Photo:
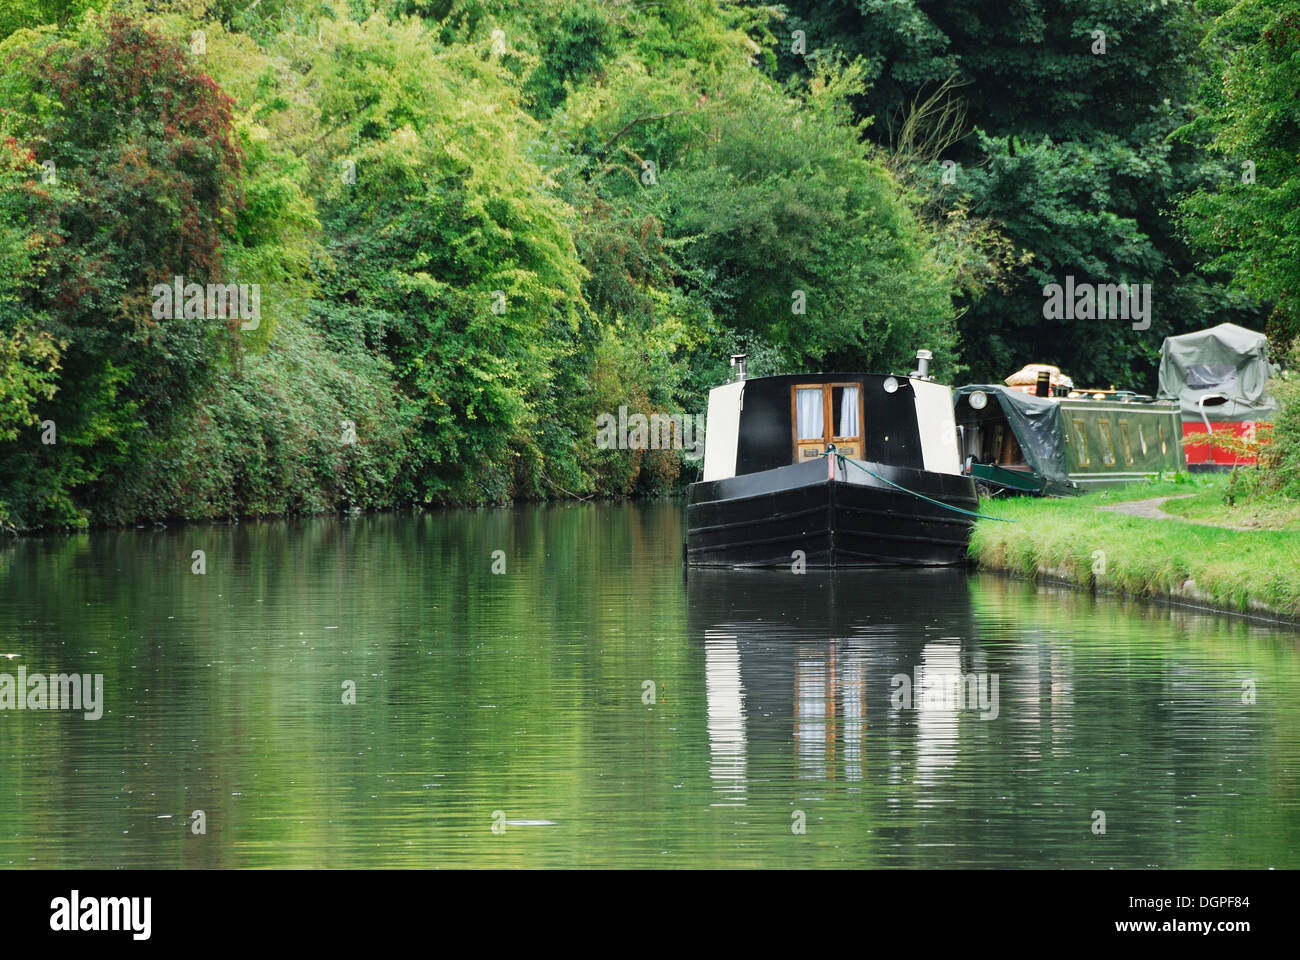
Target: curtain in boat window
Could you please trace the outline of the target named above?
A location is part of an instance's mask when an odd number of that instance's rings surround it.
[[[823,393],[822,387],[797,389],[797,435],[799,440],[812,440],[824,438]]]
[[[853,386],[843,388],[838,422],[840,427],[836,435],[843,437],[856,437],[860,435],[858,392],[859,387]]]

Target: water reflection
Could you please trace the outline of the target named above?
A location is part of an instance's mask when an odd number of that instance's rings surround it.
[[[746,740],[744,695],[740,672],[740,658],[736,635],[706,629],[705,634],[706,669],[705,674],[711,776],[717,789],[728,802],[744,800],[746,773]]]
[[[731,800],[741,800],[748,739],[780,740],[788,723],[794,774],[799,780],[861,782],[868,776],[866,740],[873,723],[890,730],[910,723],[915,732],[914,780],[931,783],[956,761],[960,710],[946,708],[941,695],[966,668],[982,666],[984,658],[974,634],[968,575],[954,570],[817,571],[798,575],[767,571],[692,570],[687,585],[691,634],[703,638],[709,717],[710,770],[717,789]],[[936,701],[907,721],[890,704],[899,674],[918,684],[909,694],[919,702]]]
[[[916,780],[922,784],[938,783],[940,773],[955,765],[957,753],[958,709],[955,698],[947,696],[952,686],[949,677],[961,678],[961,639],[955,637],[925,644],[920,653],[919,681],[914,682],[913,696],[916,700],[916,735],[917,739]]]
[[[1267,800],[1268,762],[1245,743],[1267,739],[1274,754],[1299,768],[1300,736],[1270,711],[1246,707],[1240,695],[1244,673],[1265,674],[1284,698],[1298,693],[1296,634],[1167,608],[1132,605],[956,571],[887,570],[792,573],[697,570],[687,582],[689,634],[704,655],[710,778],[719,801],[766,809],[780,796],[791,809],[814,808],[825,821],[852,811],[856,829],[873,862],[933,865],[965,864],[1111,866],[1231,865],[1257,863],[1265,838],[1245,824],[1258,815],[1290,823],[1297,813]],[[1094,810],[1107,813],[1111,835],[1091,831]],[[1300,778],[1288,772],[1283,792],[1296,799]],[[1275,865],[1295,858],[1278,847],[1266,861]],[[1295,701],[1285,698],[1275,704],[1290,715]]]

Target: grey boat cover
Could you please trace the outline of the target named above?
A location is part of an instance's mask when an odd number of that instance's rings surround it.
[[[1267,360],[1268,342],[1266,335],[1229,323],[1224,323],[1212,328],[1164,339],[1158,378],[1160,399],[1178,400],[1183,420],[1202,422],[1202,409],[1198,402],[1204,395],[1223,394],[1228,402],[1204,405],[1204,416],[1211,422],[1235,422],[1271,419],[1278,409],[1267,389],[1269,380],[1278,369]]]
[[[1060,405],[1056,401],[1031,395],[1003,385],[963,385],[954,392],[958,398],[980,390],[998,402],[1020,445],[1029,466],[1054,488],[1056,484],[1071,486],[1067,464],[1064,428]]]

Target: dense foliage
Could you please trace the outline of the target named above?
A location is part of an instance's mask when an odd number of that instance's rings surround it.
[[[1202,270],[1177,229],[1173,210],[1179,195],[1220,180],[1227,169],[1201,147],[1205,138],[1170,139],[1203,109],[1197,96],[1210,62],[1199,46],[1212,25],[1191,3],[1115,0],[789,0],[789,15],[780,25],[780,73],[807,74],[813,65],[840,51],[867,59],[875,82],[857,102],[861,114],[872,117],[871,136],[883,149],[903,152],[931,169],[925,185],[941,209],[962,208],[998,223],[1023,257],[1009,280],[968,300],[960,324],[962,356],[977,381],[999,380],[1029,361],[1058,364],[1080,383],[1153,387],[1162,338],[1227,321],[1258,328],[1265,312],[1228,288],[1226,273]],[[1070,322],[1044,317],[1044,285],[1063,284],[1068,275],[1080,283],[1151,284],[1150,326],[1140,330],[1124,318]],[[807,57],[793,54],[795,31],[802,31]],[[951,164],[950,184],[942,181],[944,163]],[[908,119],[925,119],[917,135]]]
[[[906,370],[917,347],[934,349],[940,375],[995,378],[1028,361],[1057,362],[1084,381],[1149,379],[1162,335],[1232,319],[1250,326],[1271,309],[1293,319],[1296,224],[1271,235],[1258,224],[1294,212],[1294,72],[1282,4],[1260,0],[1205,10],[1114,0],[925,3],[921,0],[793,2],[784,7],[710,0],[534,0],[16,0],[0,17],[0,523],[18,527],[670,491],[697,468],[677,450],[600,449],[594,423],[602,412],[698,413],[733,352],[748,352],[754,374],[835,368]],[[1153,323],[1044,320],[1042,286],[1072,273],[1082,279],[1153,284]],[[258,317],[158,308],[158,289],[176,277],[208,288],[244,284],[261,291]],[[1236,201],[1219,156],[1250,150],[1265,188]],[[1093,23],[1107,32],[1107,53],[1091,53]]]
[[[222,275],[222,242],[231,232],[240,202],[241,156],[231,125],[231,101],[178,44],[127,19],[115,18],[52,43],[9,44],[1,87],[12,134],[42,160],[42,179],[65,183],[68,189],[51,195],[40,214],[46,221],[37,239],[46,252],[38,277],[25,270],[15,313],[27,305],[43,314],[42,332],[59,345],[58,387],[41,403],[40,416],[56,425],[55,443],[29,429],[0,461],[0,487],[7,502],[38,504],[41,513],[63,523],[78,518],[76,489],[95,502],[106,496],[121,475],[142,464],[151,439],[185,429],[195,399],[228,348],[233,327],[213,324],[183,309],[161,319],[152,308],[150,290],[178,275],[205,283]],[[2,432],[15,435],[21,423],[8,423]]]
[[[1300,499],[1300,382],[1293,373],[1300,365],[1300,7],[1290,0],[1242,0],[1233,4],[1215,0],[1204,5],[1219,16],[1202,43],[1213,64],[1202,89],[1203,111],[1182,133],[1190,139],[1208,136],[1212,150],[1225,159],[1226,176],[1184,198],[1181,208],[1185,227],[1195,244],[1215,255],[1214,265],[1230,270],[1238,286],[1274,307],[1267,326],[1272,340],[1284,347],[1291,374],[1275,384],[1274,394],[1281,407],[1270,432],[1268,446],[1259,453],[1260,469],[1238,471],[1229,495],[1279,494]]]
[[[1300,335],[1300,6],[1290,0],[1252,0],[1231,4],[1220,1],[1208,5],[1222,14],[1202,43],[1214,65],[1202,89],[1205,110],[1184,130],[1190,138],[1201,132],[1211,138],[1211,148],[1224,159],[1224,175],[1211,187],[1204,187],[1183,202],[1184,222],[1196,243],[1217,255],[1216,264],[1229,269],[1243,288],[1274,306],[1269,329],[1274,339],[1285,344]]]

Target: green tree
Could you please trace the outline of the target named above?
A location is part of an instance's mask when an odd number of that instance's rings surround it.
[[[38,425],[37,409],[54,396],[61,346],[45,328],[45,314],[32,315],[28,306],[31,289],[38,283],[58,240],[51,210],[51,194],[61,191],[57,184],[41,184],[41,172],[31,151],[21,147],[13,137],[3,133],[6,117],[0,114],[0,442],[16,441],[21,429]],[[0,504],[0,521],[6,519]]]
[[[724,326],[779,347],[792,368],[902,369],[918,347],[928,346],[949,366],[954,355],[952,279],[934,257],[933,239],[909,207],[898,184],[862,139],[848,104],[849,95],[860,88],[860,74],[852,70],[818,76],[807,93],[797,98],[750,73],[694,122],[708,133],[702,144],[662,171],[657,196],[672,238],[681,245],[688,275]]]
[[[1030,360],[1057,363],[1085,382],[1153,385],[1156,355],[1163,336],[1228,320],[1251,326],[1261,318],[1246,298],[1229,293],[1223,273],[1203,270],[1178,234],[1171,212],[1175,196],[1221,176],[1196,142],[1169,142],[1169,134],[1190,119],[1205,63],[1198,47],[1204,21],[1189,4],[1157,4],[1136,0],[1014,0],[1010,4],[988,0],[791,0],[788,17],[777,26],[781,71],[810,76],[816,64],[842,51],[868,59],[875,82],[856,102],[860,115],[873,118],[869,136],[894,151],[909,120],[945,82],[962,124],[934,155],[920,157],[928,172],[929,207],[939,219],[956,209],[1001,226],[1029,263],[1008,281],[984,288],[965,300],[960,325],[963,357],[977,379],[999,379]],[[1153,286],[1151,327],[1139,331],[1122,321],[1078,320],[1067,326],[1043,317],[1043,285],[1070,276],[1091,283],[1143,282]],[[807,55],[793,53],[795,30],[803,31]],[[951,163],[945,184],[940,160]]]
[[[1209,136],[1213,150],[1224,159],[1220,180],[1185,197],[1181,205],[1182,222],[1194,242],[1215,256],[1214,265],[1231,271],[1238,286],[1273,306],[1269,330],[1275,342],[1284,348],[1300,334],[1300,36],[1300,9],[1285,0],[1204,3],[1204,9],[1219,14],[1202,45],[1215,64],[1202,89],[1205,112],[1180,132],[1186,138]]]
[[[46,332],[63,345],[58,390],[45,408],[58,427],[58,444],[43,445],[30,435],[1,453],[0,491],[11,504],[32,503],[33,519],[75,520],[145,454],[149,434],[166,434],[182,421],[224,352],[235,349],[238,318],[214,323],[182,309],[160,317],[152,289],[179,276],[196,283],[223,280],[222,243],[231,232],[241,200],[239,180],[242,159],[231,121],[230,100],[191,62],[186,49],[135,22],[114,17],[102,25],[89,19],[67,38],[51,42],[37,34],[16,34],[0,48],[0,86],[15,112],[15,135],[74,189],[50,198],[56,239],[47,268],[25,297],[34,314],[46,312]]]
[[[485,42],[442,49],[419,21],[389,22],[376,15],[362,24],[344,22],[328,27],[311,69],[326,132],[315,155],[329,263],[322,276],[326,298],[340,305],[326,316],[335,321],[372,323],[405,391],[420,407],[411,468],[418,497],[425,501],[486,500],[537,494],[538,475],[550,457],[564,457],[565,449],[543,449],[556,327],[577,323],[582,275],[570,233],[571,212],[549,192],[544,175],[525,153],[535,126],[520,104],[517,90]]]

